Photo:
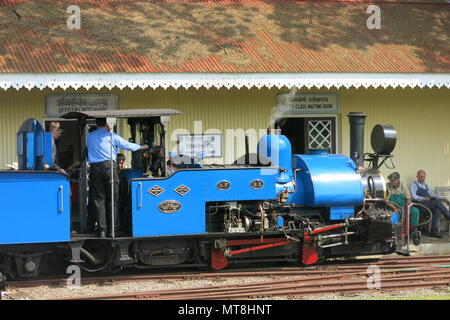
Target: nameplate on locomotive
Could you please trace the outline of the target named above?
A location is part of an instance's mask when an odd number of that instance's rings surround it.
[[[264,184],[265,183],[261,180],[257,179],[256,180],[252,180],[250,184],[251,188],[255,189],[259,189],[263,188]]]
[[[226,190],[230,188],[231,187],[231,183],[225,180],[223,180],[217,183],[217,188],[220,190]]]
[[[174,213],[180,210],[182,206],[181,203],[178,202],[174,200],[168,200],[161,202],[158,206],[158,210],[162,212],[167,214]]]

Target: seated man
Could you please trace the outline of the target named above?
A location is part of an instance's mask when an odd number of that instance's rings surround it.
[[[443,204],[442,201],[449,203],[449,200],[443,197],[437,195],[425,184],[426,172],[423,170],[419,170],[417,173],[417,181],[411,183],[410,188],[412,199],[424,205],[431,210],[433,215],[432,219],[432,223],[430,236],[438,238],[441,238],[440,233],[440,217],[441,213],[447,220],[450,220],[450,214]]]
[[[400,175],[397,171],[388,176],[389,181],[387,184],[388,196],[389,194],[388,200],[395,203],[401,208],[403,213],[405,211],[405,207],[411,204],[411,197],[408,189],[404,187],[400,180]],[[414,227],[419,224],[419,215],[420,213],[417,207],[410,207],[410,225]]]

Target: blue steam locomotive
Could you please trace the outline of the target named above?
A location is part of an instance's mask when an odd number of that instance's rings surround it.
[[[40,272],[60,262],[79,265],[82,269],[91,272],[130,268],[209,267],[217,270],[235,264],[287,261],[300,264],[314,264],[327,258],[376,254],[405,253],[404,230],[391,223],[392,210],[388,205],[385,182],[379,171],[378,159],[388,159],[395,145],[395,130],[389,126],[380,126],[372,132],[372,144],[378,150],[369,156],[373,164],[365,169],[363,149],[364,114],[349,113],[351,128],[351,157],[330,154],[325,150],[310,150],[309,154],[292,154],[290,141],[275,128],[259,139],[257,155],[248,153],[231,165],[206,165],[188,156],[169,154],[166,149],[166,130],[170,117],[180,112],[168,109],[141,109],[67,113],[63,118],[76,120],[78,135],[83,146],[96,117],[107,118],[111,128],[126,121],[131,133],[130,141],[151,146],[149,151],[137,151],[132,154],[131,168],[121,170],[119,212],[123,228],[122,233],[105,238],[97,238],[90,227],[93,223],[89,202],[88,165],[84,161],[80,168],[69,173],[51,170],[51,137],[37,120],[27,119],[17,133],[18,170],[0,171],[0,271],[12,278],[24,279],[37,276]]]

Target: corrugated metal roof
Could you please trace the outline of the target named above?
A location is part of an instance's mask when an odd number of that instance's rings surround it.
[[[310,1],[247,0],[199,1],[65,0],[54,1],[0,0],[0,73],[113,72],[205,72],[247,73],[278,72],[424,73],[450,73],[450,4],[444,1],[374,1],[381,9],[381,30],[369,30],[366,26],[368,4],[358,0]],[[81,8],[81,30],[69,30],[66,25],[67,7],[74,4]]]

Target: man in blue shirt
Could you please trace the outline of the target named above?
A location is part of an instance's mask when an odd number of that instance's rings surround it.
[[[449,204],[449,200],[436,194],[425,184],[426,174],[425,170],[419,170],[417,173],[417,181],[410,184],[410,189],[412,198],[416,201],[424,205],[429,208],[432,212],[433,217],[432,218],[431,232],[430,236],[437,238],[441,238],[440,233],[440,216],[442,215],[448,220],[450,220],[450,213],[445,207],[442,202],[443,201]]]
[[[87,140],[88,159],[90,166],[90,172],[89,176],[90,184],[90,201],[92,201],[92,206],[99,228],[99,237],[106,237],[106,231],[110,232],[112,223],[111,218],[111,155],[113,162],[114,192],[114,229],[118,231],[119,227],[119,223],[118,206],[117,207],[119,176],[118,171],[117,158],[118,150],[123,149],[133,151],[148,149],[147,145],[140,145],[133,143],[127,141],[115,133],[112,134],[112,151],[111,148],[111,136],[105,118],[96,118],[97,129],[88,135]]]

